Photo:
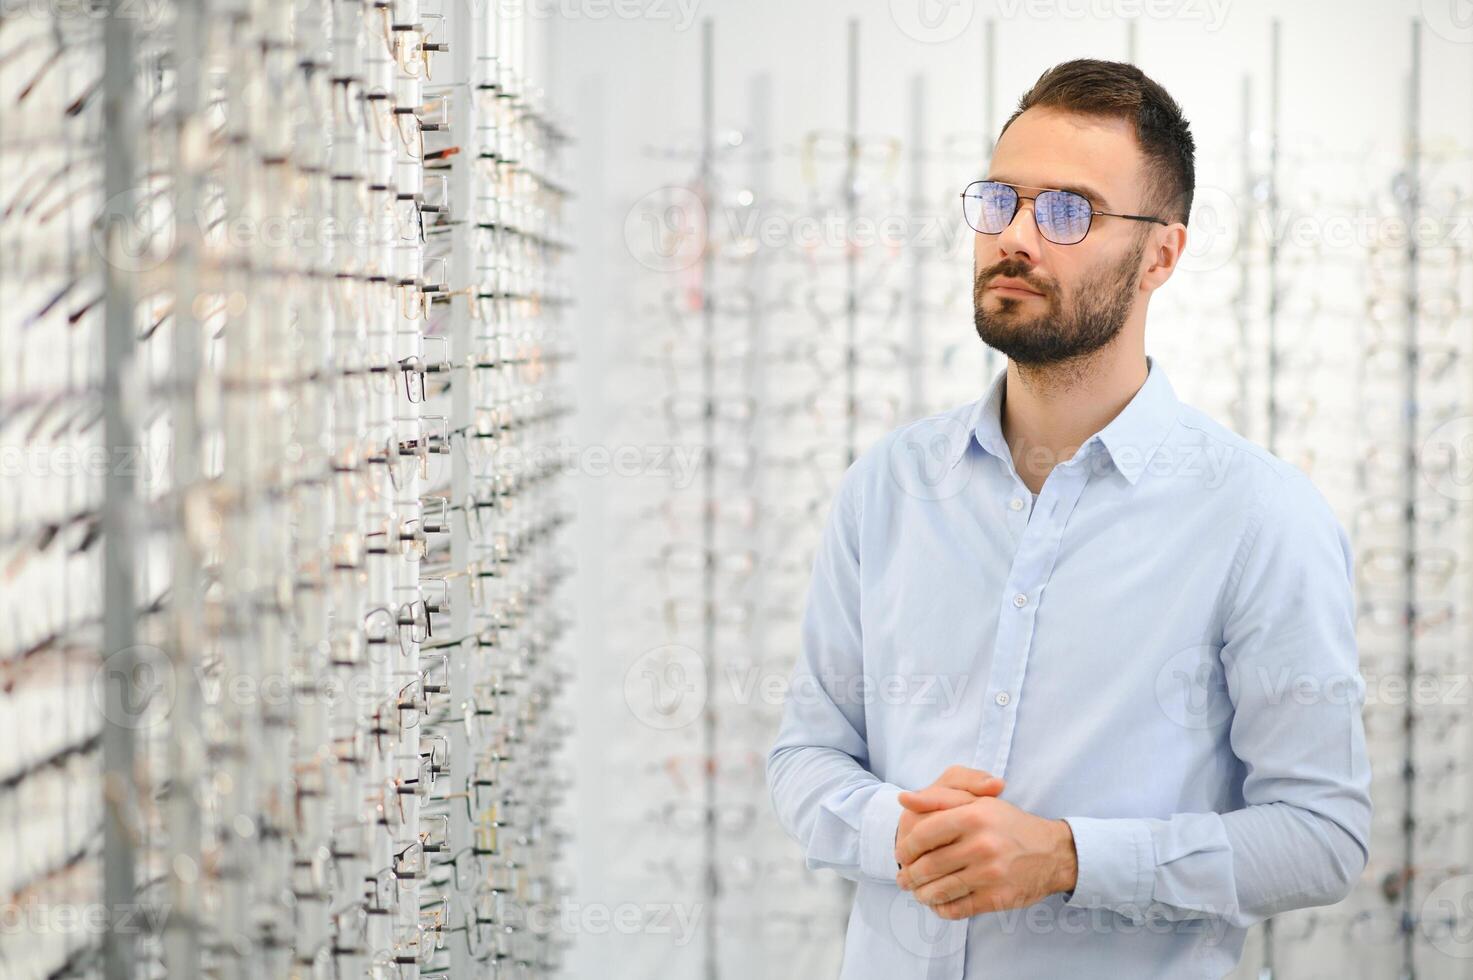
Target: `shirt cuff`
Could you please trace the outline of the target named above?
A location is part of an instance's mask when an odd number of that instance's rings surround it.
[[[1144,921],[1147,907],[1151,900],[1155,866],[1153,843],[1149,828],[1144,821],[1127,818],[1101,818],[1067,817],[1073,835],[1077,858],[1077,880],[1073,892],[1068,894],[1064,905],[1080,908],[1104,907],[1139,923]]]
[[[900,788],[887,783],[878,787],[862,811],[860,833],[860,872],[868,877],[893,883],[899,870],[895,855],[897,829],[902,807],[898,800]]]

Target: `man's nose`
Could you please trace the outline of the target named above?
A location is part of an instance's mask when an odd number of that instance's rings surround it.
[[[1017,210],[1008,226],[995,236],[997,252],[1000,258],[1025,257],[1031,261],[1035,260],[1040,256],[1042,239],[1037,226],[1032,201],[1020,201]]]

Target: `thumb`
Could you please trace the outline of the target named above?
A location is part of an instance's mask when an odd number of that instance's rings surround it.
[[[937,781],[937,785],[945,786],[969,792],[974,796],[997,796],[1002,792],[1005,782],[1002,777],[994,776],[986,771],[957,766],[947,770]]]
[[[946,809],[969,803],[976,798],[973,794],[964,790],[944,786],[932,785],[921,790],[903,792],[898,795],[898,799],[902,806],[913,812],[923,813]]]

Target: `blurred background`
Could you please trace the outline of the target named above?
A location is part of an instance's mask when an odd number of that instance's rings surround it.
[[[840,475],[860,451],[903,422],[976,399],[1003,365],[972,326],[972,242],[958,194],[985,172],[995,133],[1046,68],[1077,56],[1135,62],[1181,103],[1198,145],[1187,256],[1150,305],[1146,343],[1182,399],[1310,473],[1352,538],[1375,813],[1370,864],[1348,900],[1280,916],[1253,929],[1238,977],[1473,978],[1468,577],[1473,489],[1473,7],[1465,0],[994,0],[199,0],[2,0],[0,16],[0,652],[0,977],[836,977],[851,893],[843,879],[810,871],[771,813],[763,766],[780,718],[816,542]]]

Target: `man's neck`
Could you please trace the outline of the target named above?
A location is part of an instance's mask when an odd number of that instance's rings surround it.
[[[1001,418],[1002,432],[1010,448],[1018,475],[1034,494],[1039,492],[1054,465],[1070,460],[1081,444],[1106,426],[1130,402],[1149,375],[1143,350],[1118,351],[1107,348],[1084,360],[1039,368],[1008,363]]]

